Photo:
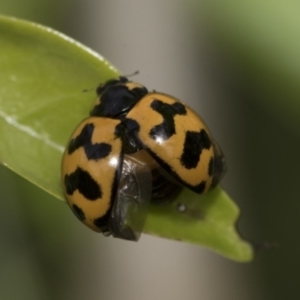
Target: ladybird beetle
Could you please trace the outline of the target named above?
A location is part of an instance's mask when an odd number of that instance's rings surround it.
[[[155,92],[149,92],[143,85],[130,81],[123,75],[116,79],[112,79],[99,86],[96,91],[98,96],[90,111],[90,116],[81,122],[72,135],[64,153],[62,163],[62,175],[63,187],[67,201],[76,216],[91,229],[113,236],[129,240],[137,240],[142,230],[149,201],[161,202],[179,189],[180,184],[199,194],[205,193],[219,183],[226,170],[225,160],[221,149],[213,139],[203,120],[190,108],[182,102],[175,98],[166,94]]]

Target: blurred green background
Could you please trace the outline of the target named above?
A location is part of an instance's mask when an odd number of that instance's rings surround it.
[[[0,13],[35,21],[58,30],[80,41],[100,53],[125,74],[140,70],[135,79],[148,87],[174,95],[193,106],[206,121],[226,155],[229,169],[222,185],[243,211],[238,227],[244,236],[256,242],[276,242],[278,246],[270,250],[259,250],[254,261],[248,264],[234,263],[200,247],[143,235],[138,244],[104,237],[87,229],[76,220],[65,204],[58,201],[4,168],[0,166],[0,196],[1,200],[0,221],[0,299],[154,299],[219,299],[226,300],[295,299],[298,294],[299,244],[298,189],[300,161],[296,154],[300,152],[300,131],[297,122],[300,116],[300,3],[289,1],[254,0],[248,3],[233,0],[205,1],[156,0],[152,1],[124,0],[52,1],[48,0],[8,1],[0,0]]]

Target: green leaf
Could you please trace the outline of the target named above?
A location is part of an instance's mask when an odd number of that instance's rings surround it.
[[[252,259],[252,246],[240,238],[235,227],[235,224],[239,215],[239,209],[221,188],[217,187],[212,191],[206,194],[200,196],[187,189],[182,190],[172,205],[152,205],[149,213],[144,231],[154,235],[187,242],[203,245],[227,257],[237,261],[248,261]],[[179,207],[186,209],[181,213]]]
[[[60,167],[62,152],[70,134],[78,123],[88,115],[89,109],[94,100],[96,86],[107,79],[118,76],[117,70],[96,53],[65,36],[50,29],[38,25],[8,17],[0,17],[0,134],[1,138],[0,149],[0,159],[3,164],[59,199],[64,200],[61,188],[60,177]],[[239,261],[249,261],[252,257],[252,247],[240,238],[235,230],[234,225],[239,213],[235,205],[222,190],[218,188],[214,191],[201,197],[187,190],[182,191],[174,204],[158,206],[152,205],[146,223],[145,232],[173,239],[190,242],[206,246],[229,258]],[[177,204],[182,203],[187,208],[185,212],[178,213]],[[93,92],[82,92],[92,87]]]

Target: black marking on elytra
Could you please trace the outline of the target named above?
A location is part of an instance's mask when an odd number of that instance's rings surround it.
[[[187,113],[185,107],[182,103],[178,102],[176,102],[172,104],[171,105],[163,102],[163,101],[155,99],[151,104],[151,108],[155,111],[159,113],[163,118],[163,122],[160,124],[155,126],[151,129],[149,134],[151,138],[155,140],[158,138],[165,140],[169,139],[172,135],[176,133],[175,124],[174,119],[175,115],[184,115]]]
[[[108,156],[111,152],[112,148],[110,144],[104,143],[103,142],[99,143],[92,144],[91,140],[95,127],[93,123],[90,123],[85,125],[79,135],[75,138],[70,141],[68,148],[68,153],[71,154],[76,150],[81,147],[83,147],[87,158],[89,160],[96,160],[104,158]]]
[[[127,127],[130,132],[138,132],[140,130],[140,126],[137,121],[134,120],[129,118],[125,118],[123,121],[123,124]]]
[[[88,159],[91,160],[96,160],[104,158],[110,154],[112,149],[111,145],[106,143],[98,143],[94,144],[86,144],[84,147],[85,153]]]
[[[119,161],[121,162],[116,170],[115,174],[111,188],[111,196],[109,208],[105,215],[95,219],[94,222],[95,226],[97,226],[105,235],[109,235],[111,233],[110,222],[110,218],[113,207],[117,197],[118,197],[117,193],[120,179],[120,175],[122,170],[123,157],[123,153],[122,152]]]
[[[122,137],[124,133],[125,128],[124,130],[124,124],[122,122],[118,124],[115,126],[115,131],[114,133],[116,137],[122,138]]]
[[[199,194],[203,193],[206,187],[206,181],[202,181],[201,183],[193,187],[192,188],[192,190]],[[189,186],[190,187],[191,189],[191,186]]]
[[[68,147],[68,154],[71,154],[79,148],[82,147],[87,144],[91,143],[91,139],[93,134],[94,128],[95,127],[93,123],[90,123],[85,125],[78,136],[70,141]]]
[[[110,232],[109,225],[109,219],[111,211],[110,209],[108,214],[107,212],[105,215],[94,220],[94,225],[100,229],[102,231],[100,232],[106,233]]]
[[[123,146],[123,150],[125,154],[131,154],[136,152],[144,148],[142,143],[140,142],[136,136],[137,132],[141,129],[139,125],[135,120],[127,118],[124,118],[122,123],[122,127],[116,128],[117,131],[118,129],[118,134],[121,134],[122,138]]]
[[[187,182],[175,172],[169,164],[158,156],[157,155],[157,154],[147,148],[148,153],[152,156],[161,167],[169,174],[174,177],[177,181],[191,190],[195,192],[200,194],[203,193],[206,187],[206,181],[201,181],[200,183],[196,185],[192,185]]]
[[[184,144],[183,152],[180,158],[180,161],[183,166],[187,169],[189,169],[196,168],[200,160],[200,157],[203,149],[209,149],[211,146],[211,142],[209,137],[207,133],[204,129],[201,129],[200,132],[191,131],[187,131],[186,134]]]
[[[84,213],[82,209],[76,205],[74,203],[72,206],[72,209],[74,213],[77,217],[79,220],[84,221],[86,218]]]
[[[208,171],[208,175],[211,176],[213,175],[214,165],[214,159],[212,156],[209,162]]]
[[[97,200],[97,199],[102,197],[102,192],[101,188],[98,183],[94,180],[88,172],[78,167],[77,168],[73,173],[65,175],[64,182],[66,192],[68,195],[72,195],[77,189],[87,200],[93,201]]]
[[[112,80],[101,86],[97,89],[97,93],[100,98],[100,103],[94,106],[90,113],[90,116],[103,116],[115,118],[120,118],[127,114],[130,109],[144,96],[149,92],[145,87],[136,87],[130,90],[125,83],[129,82],[126,77],[121,77],[117,80]]]

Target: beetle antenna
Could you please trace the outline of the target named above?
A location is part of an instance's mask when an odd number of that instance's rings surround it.
[[[139,70],[136,70],[136,71],[128,75],[124,75],[124,77],[131,77],[136,75],[139,74]]]
[[[128,75],[122,75],[125,77],[131,77],[136,75],[139,74],[139,70],[136,70],[136,71]],[[92,91],[90,90],[95,90],[95,87],[91,87],[93,88],[83,89],[82,92],[84,93]]]

